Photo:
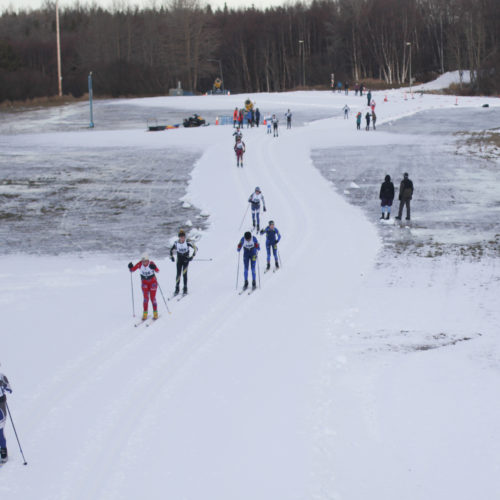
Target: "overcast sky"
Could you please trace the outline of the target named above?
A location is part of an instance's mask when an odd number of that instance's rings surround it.
[[[245,7],[249,7],[253,4],[258,8],[262,8],[266,6],[271,6],[282,5],[290,0],[200,0],[202,4],[210,3],[215,8],[222,7],[226,2],[229,8]],[[160,6],[163,3],[167,3],[168,0],[79,0],[81,5],[91,4],[94,3],[103,7],[108,8],[114,5],[148,6],[155,3]],[[15,11],[21,9],[35,9],[39,8],[46,3],[45,0],[0,0],[0,13],[11,7]],[[76,3],[76,0],[58,0],[61,7],[73,5]]]

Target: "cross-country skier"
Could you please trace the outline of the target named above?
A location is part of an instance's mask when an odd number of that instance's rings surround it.
[[[135,266],[131,261],[128,265],[130,272],[134,272],[140,268],[141,284],[144,299],[143,304],[143,314],[142,319],[146,320],[148,316],[148,304],[150,298],[153,308],[153,320],[158,318],[156,295],[158,284],[156,279],[155,272],[159,272],[159,269],[153,261],[149,259],[148,255],[143,255],[142,259]]]
[[[381,201],[381,215],[380,219],[384,219],[384,212],[387,214],[385,218],[387,221],[390,217],[391,209],[395,194],[394,185],[391,179],[390,175],[385,175],[385,181],[381,185],[379,197]]]
[[[235,144],[239,139],[241,140],[243,135],[241,130],[239,126],[237,126],[235,132],[234,131],[232,135],[233,135],[235,139]]]
[[[272,132],[272,117],[267,117],[266,119],[265,117],[266,127],[266,132],[267,134],[271,134]]]
[[[246,149],[245,147],[245,143],[239,138],[237,138],[235,146],[234,145],[234,150],[236,154],[237,162],[237,167],[239,167],[241,162],[241,167],[243,167],[243,155]]]
[[[270,220],[268,227],[262,230],[260,234],[266,234],[266,240],[267,262],[266,271],[270,269],[271,249],[272,248],[274,258],[275,262],[275,268],[279,270],[279,262],[277,249],[277,245],[281,238],[281,236],[278,230],[275,226],[274,221]]]
[[[350,107],[346,104],[343,108],[344,114],[344,119],[348,119],[349,111],[350,111]]]
[[[254,193],[251,194],[248,201],[251,205],[252,214],[253,228],[259,231],[260,229],[260,207],[261,201],[263,206],[263,211],[266,212],[265,200],[259,187],[257,186],[255,189]]]
[[[374,110],[372,112],[372,122],[373,130],[376,130],[376,123],[377,117]]]
[[[273,137],[278,137],[278,126],[279,120],[274,113],[271,120],[273,127]]]
[[[285,116],[287,121],[287,129],[291,129],[291,126],[292,114],[289,108],[286,114],[285,112]]]
[[[362,117],[362,113],[360,112],[358,112],[356,116],[356,122],[357,130],[360,130],[361,121]]]
[[[6,441],[4,433],[4,428],[6,421],[7,416],[6,405],[6,392],[12,393],[12,389],[6,376],[2,373],[0,373],[0,462],[3,463],[7,462],[8,458],[8,454]]]
[[[170,250],[170,258],[173,263],[175,260],[173,255],[174,249],[177,254],[177,265],[176,284],[174,294],[176,296],[179,292],[180,281],[181,279],[181,274],[183,278],[183,294],[185,295],[188,293],[187,284],[188,279],[187,274],[189,262],[193,259],[197,252],[197,246],[191,241],[186,239],[185,231],[181,229],[178,234],[178,239],[172,246]],[[189,253],[190,247],[194,251],[190,257]]]
[[[244,282],[243,290],[246,290],[248,287],[248,272],[249,264],[251,264],[252,278],[252,290],[256,289],[256,274],[255,269],[258,253],[260,246],[257,238],[247,231],[241,239],[237,247],[237,251],[240,252],[243,247],[244,277],[245,281]]]

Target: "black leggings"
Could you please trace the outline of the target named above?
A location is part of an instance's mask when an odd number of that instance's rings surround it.
[[[178,257],[177,262],[177,267],[176,284],[176,288],[179,288],[180,284],[181,276],[182,274],[183,280],[183,284],[184,288],[187,288],[187,273],[188,269],[189,261],[188,259],[179,259]]]

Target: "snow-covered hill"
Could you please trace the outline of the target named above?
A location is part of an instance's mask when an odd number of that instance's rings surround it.
[[[179,302],[169,301],[169,315],[159,293],[160,320],[151,326],[133,327],[129,261],[112,255],[69,255],[5,255],[1,274],[0,305],[3,320],[0,358],[14,390],[9,402],[29,465],[23,467],[11,427],[6,429],[11,460],[1,469],[0,494],[1,500],[124,499],[352,500],[494,499],[500,490],[497,392],[500,382],[499,301],[498,259],[467,260],[396,257],[384,248],[377,231],[378,211],[370,221],[360,209],[349,204],[312,164],[311,149],[348,145],[411,144],[412,135],[356,131],[353,121],[337,117],[344,104],[366,113],[366,98],[319,92],[250,95],[265,113],[313,108],[331,109],[334,117],[286,130],[283,119],[279,139],[268,136],[263,128],[244,129],[245,167],[237,170],[232,149],[232,128],[223,126],[149,134],[139,130],[62,132],[0,136],[0,146],[13,149],[85,147],[97,154],[100,148],[134,147],[138,150],[181,148],[201,150],[184,199],[209,214],[209,228],[198,241],[199,256],[213,261],[191,263],[189,274],[190,295]],[[260,289],[252,295],[238,295],[235,290],[238,266],[237,242],[250,223],[249,215],[239,230],[251,191],[260,185],[268,205],[265,220],[273,219],[284,237],[279,247],[283,265],[279,272],[263,274],[265,250],[260,254]],[[455,106],[455,97],[431,96],[406,100],[403,91],[374,94],[380,124],[427,109],[445,109]],[[144,99],[140,104],[202,110],[235,109],[247,96],[228,96]],[[161,268],[158,276],[164,297],[170,296],[176,271],[168,259],[151,256]],[[461,99],[461,106],[500,105],[496,99]],[[134,274],[135,312],[140,308],[140,289]],[[332,157],[332,168],[346,168]],[[141,240],[141,226],[134,228],[137,239]],[[158,238],[171,239],[159,229]]]

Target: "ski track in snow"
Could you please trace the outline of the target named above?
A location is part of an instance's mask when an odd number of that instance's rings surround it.
[[[434,479],[435,490],[425,485],[429,472],[422,465],[428,459],[408,435],[413,427],[405,423],[391,431],[390,397],[400,397],[405,388],[392,379],[402,372],[402,384],[428,367],[421,357],[401,358],[391,350],[398,346],[418,349],[434,331],[418,327],[415,311],[408,319],[411,341],[401,341],[401,324],[379,325],[378,314],[389,285],[373,286],[374,265],[380,245],[376,231],[358,208],[349,206],[313,166],[309,152],[334,132],[319,133],[321,122],[288,131],[281,127],[279,139],[267,135],[263,129],[243,129],[247,149],[243,169],[236,167],[230,127],[206,130],[212,139],[194,168],[186,200],[210,214],[210,228],[199,241],[200,255],[214,258],[210,263],[192,262],[189,273],[190,295],[180,302],[168,302],[172,315],[166,312],[160,292],[157,297],[162,317],[150,328],[133,326],[133,319],[123,319],[123,303],[130,303],[130,282],[125,267],[95,268],[95,274],[73,285],[90,314],[102,303],[115,318],[108,320],[102,312],[95,319],[67,300],[68,316],[76,315],[71,325],[57,317],[47,324],[47,358],[56,359],[57,341],[69,342],[59,348],[69,357],[43,372],[43,362],[33,356],[40,380],[27,377],[23,386],[36,385],[26,397],[19,388],[11,399],[18,397],[21,435],[30,466],[18,466],[14,438],[8,433],[11,460],[2,471],[1,499],[105,499],[144,498],[269,500],[286,499],[437,499],[453,467],[444,471],[442,483]],[[261,213],[261,228],[272,218],[282,234],[279,250],[284,264],[278,273],[264,273],[266,257],[265,238],[259,236],[261,247],[259,259],[261,287],[250,296],[236,292],[237,242],[251,225],[250,209],[239,232],[249,193],[261,186],[268,211]],[[4,300],[7,306],[22,310],[14,301],[27,289],[46,308],[72,291],[72,276],[61,274],[62,292],[42,294],[50,275],[25,283]],[[449,364],[453,369],[466,360],[467,328],[460,329],[459,313],[441,340],[443,345],[458,345],[459,359]],[[167,260],[159,263],[158,279],[166,298],[170,295],[175,266]],[[416,436],[440,439],[448,408],[435,417],[442,427],[432,429],[432,415],[423,414],[425,427]],[[36,318],[23,318],[21,325],[11,322],[8,326],[29,332],[37,346]],[[443,289],[454,295],[458,279],[468,279],[466,272],[460,278],[445,274]],[[403,409],[414,405],[411,395],[394,407],[403,420],[412,416]],[[478,323],[478,332],[496,320],[494,309],[478,308],[489,320]],[[101,290],[100,273],[119,284],[111,286],[113,298]],[[417,275],[408,288],[435,287]],[[449,319],[455,307],[451,299],[442,305]],[[498,414],[498,409],[480,421],[487,427]],[[391,492],[387,469],[399,478]],[[406,446],[415,451],[415,464],[403,453]],[[439,365],[438,348],[425,358]],[[432,369],[423,388],[436,383]],[[472,381],[476,368],[462,367]],[[482,491],[494,491],[496,481],[490,481]],[[470,397],[477,388],[463,381]],[[238,289],[242,284],[243,265],[240,260]],[[136,305],[141,303],[135,274]],[[447,433],[444,442],[458,451]],[[87,331],[88,343],[76,338]],[[475,418],[474,409],[466,409],[466,416]],[[439,406],[439,394],[428,404]],[[492,377],[489,383],[493,394],[496,378]],[[404,488],[406,484],[416,485],[411,493]],[[51,317],[46,310],[39,323]],[[443,384],[441,398],[449,397]],[[96,293],[85,302],[84,293]],[[394,115],[409,113],[398,108]],[[333,127],[343,127],[339,118]],[[401,442],[389,441],[394,434]],[[484,403],[478,395],[477,407]]]

